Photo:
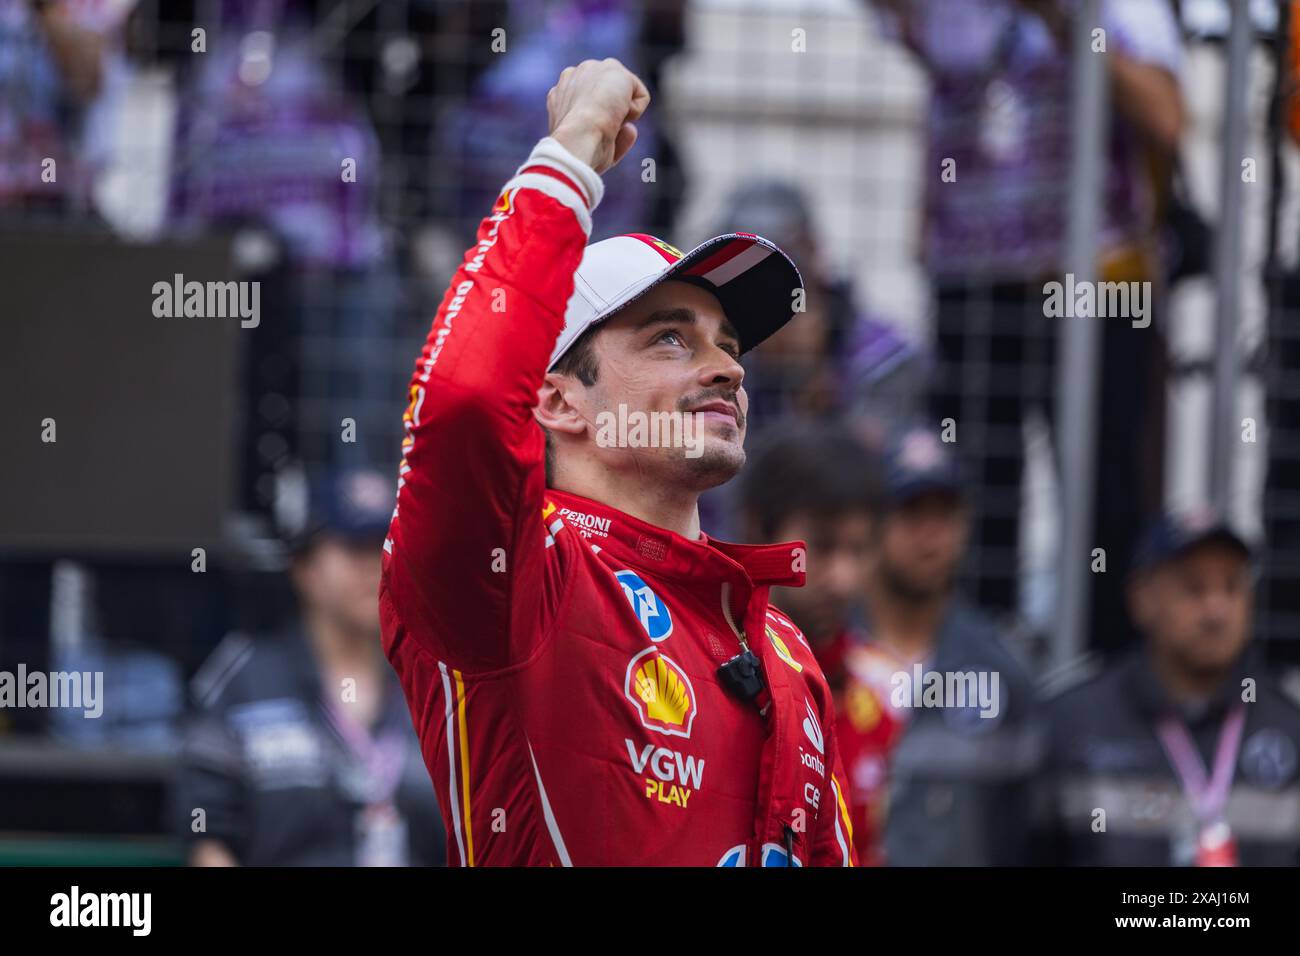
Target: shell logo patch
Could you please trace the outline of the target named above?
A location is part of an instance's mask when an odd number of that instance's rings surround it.
[[[636,709],[641,723],[645,728],[667,735],[689,738],[697,707],[696,697],[687,675],[675,662],[660,652],[658,646],[651,646],[634,656],[629,662],[625,677],[624,693]]]
[[[511,208],[511,197],[509,191],[503,191],[498,198],[492,210],[492,214],[508,213]]]
[[[770,625],[765,625],[765,631],[779,658],[797,672],[802,672],[803,667],[791,654],[788,647],[783,640]]]

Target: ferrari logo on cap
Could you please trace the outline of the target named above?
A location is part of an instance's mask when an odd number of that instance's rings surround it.
[[[660,239],[654,238],[651,243],[678,259],[683,258],[683,253],[674,246]]]

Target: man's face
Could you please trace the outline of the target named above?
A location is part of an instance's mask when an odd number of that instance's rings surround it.
[[[861,595],[872,550],[873,527],[869,515],[864,512],[848,512],[831,516],[800,514],[790,516],[776,531],[776,541],[803,540],[807,545],[807,571],[805,587],[799,588],[773,588],[771,600],[789,614],[809,639],[815,642],[830,638],[846,626],[852,602]]]
[[[309,615],[321,614],[349,633],[379,635],[378,593],[381,574],[382,540],[353,542],[324,534],[294,563],[293,580],[304,610]]]
[[[1249,639],[1252,618],[1253,586],[1248,560],[1232,545],[1210,541],[1145,574],[1134,583],[1131,594],[1133,613],[1141,629],[1147,634],[1158,654],[1193,673],[1216,673],[1229,665],[1240,655]]]
[[[588,387],[569,376],[564,395],[586,424],[583,453],[596,456],[610,471],[642,473],[660,482],[703,490],[730,480],[743,464],[748,399],[741,385],[744,373],[739,361],[739,338],[714,295],[688,283],[668,280],[603,323],[593,341],[597,372],[596,382]]]
[[[932,492],[915,496],[892,508],[883,518],[878,559],[878,570],[890,588],[897,593],[915,600],[928,600],[942,596],[951,588],[954,575],[966,545],[968,525],[966,512],[960,500],[954,493]]]

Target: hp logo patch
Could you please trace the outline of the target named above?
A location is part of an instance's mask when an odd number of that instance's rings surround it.
[[[802,863],[797,855],[792,858],[788,856],[785,850],[777,844],[767,843],[762,846],[762,851],[760,867],[802,867]]]
[[[745,866],[746,852],[746,848],[743,844],[732,848],[725,852],[716,865],[718,867],[723,867],[736,868]]]
[[[673,624],[668,607],[638,575],[628,570],[616,572],[616,577],[633,611],[650,639],[656,641],[664,640],[672,634]]]

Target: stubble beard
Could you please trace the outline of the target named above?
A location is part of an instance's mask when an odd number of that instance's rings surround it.
[[[675,456],[674,481],[699,492],[703,492],[726,483],[738,473],[746,461],[746,455],[741,444],[706,438],[703,453],[698,457]]]
[[[922,605],[941,599],[949,593],[952,587],[953,577],[951,573],[932,583],[922,583],[914,580],[904,572],[893,566],[882,562],[880,569],[881,579],[887,590],[899,600],[909,604]]]

